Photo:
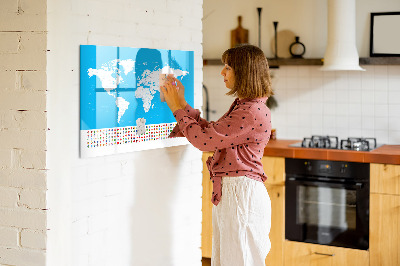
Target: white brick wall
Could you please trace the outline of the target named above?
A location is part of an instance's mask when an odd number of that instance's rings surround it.
[[[4,0],[0,3],[0,130],[0,265],[45,265],[45,249],[47,217],[46,210],[46,132],[47,128],[46,111],[46,51],[47,47],[46,20],[46,1]]]
[[[47,264],[60,266],[81,265],[127,265],[201,265],[201,159],[201,152],[189,146],[183,146],[86,159],[79,158],[79,44],[85,44],[167,49],[195,50],[195,107],[201,106],[202,67],[202,0],[158,0],[142,1],[120,0],[56,0],[48,2],[48,64],[47,68],[48,94],[48,124],[47,145],[48,191],[47,195],[48,215]]]

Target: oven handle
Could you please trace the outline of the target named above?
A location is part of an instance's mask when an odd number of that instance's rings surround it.
[[[302,179],[304,178],[289,177],[288,176],[287,181],[292,181],[306,185],[316,185],[321,184],[330,185],[328,184],[339,185],[344,186],[349,188],[360,189],[363,187],[363,183],[362,182],[350,183],[345,182],[341,182],[323,181],[319,180],[311,181]]]

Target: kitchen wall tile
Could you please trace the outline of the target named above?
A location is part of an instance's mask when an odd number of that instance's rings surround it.
[[[349,95],[349,91],[347,90],[338,89],[337,91],[336,98],[336,103],[344,103],[348,104],[350,102]]]
[[[295,113],[291,114],[291,115],[287,117],[287,121],[288,125],[296,127],[302,126],[302,124],[300,120],[299,121],[300,116],[296,113]]]
[[[299,103],[298,114],[303,115],[308,117],[311,112],[312,106],[308,103]]]
[[[361,89],[359,90],[349,90],[348,95],[350,104],[351,103],[361,103],[362,99],[362,91]]]
[[[362,90],[373,90],[374,88],[374,77],[371,75],[364,74],[362,77],[361,82],[361,86]]]
[[[359,103],[351,103],[353,104],[349,104],[349,115],[354,116],[359,116],[357,117],[361,116],[362,112],[362,105]]]
[[[287,77],[286,80],[286,87],[289,89],[294,89],[299,87],[298,84],[298,77],[296,76],[294,77]]]
[[[297,77],[298,75],[298,67],[296,66],[286,66],[288,67],[284,67],[286,68],[285,77]]]
[[[345,129],[347,130],[349,126],[348,122],[349,120],[347,116],[336,116],[336,127],[339,129],[343,129],[341,130]]]
[[[374,96],[374,100],[375,104],[384,104],[388,102],[388,94],[387,90],[376,91],[375,89]]]
[[[374,77],[377,78],[385,78],[385,79],[387,78],[388,70],[388,66],[386,65],[378,65],[374,66]]]
[[[349,132],[348,137],[358,137],[362,136],[362,129],[360,128],[349,128]]]
[[[345,103],[336,103],[336,114],[339,116],[347,116],[349,112],[349,105]]]
[[[311,74],[310,74],[313,69],[309,67],[298,67],[297,71],[297,75],[298,77],[302,77],[308,79],[311,77]]]
[[[341,71],[337,73],[336,78],[336,85],[335,85],[338,90],[347,90],[349,86],[349,82],[348,73],[349,72]]]
[[[324,103],[320,101],[313,101],[310,103],[311,107],[311,114],[313,115],[317,114],[322,115]]]
[[[311,134],[307,136],[318,135],[326,135],[326,134],[325,130],[321,127],[316,128],[312,127],[311,132]],[[303,135],[306,136],[308,135]]]
[[[368,65],[365,72],[357,71],[344,71],[334,72],[320,71],[318,66],[282,66],[278,69],[271,70],[275,76],[273,83],[276,98],[278,102],[278,108],[272,111],[273,127],[277,128],[279,138],[290,138],[301,139],[309,135],[302,135],[299,131],[320,135],[349,134],[344,137],[375,136],[382,138],[382,142],[393,144],[397,137],[392,135],[399,131],[396,126],[391,126],[389,131],[389,125],[397,121],[400,116],[400,66],[378,66]],[[223,101],[224,91],[218,101],[210,106],[220,105]]]
[[[399,144],[400,142],[400,131],[389,131],[389,139],[387,143]]]
[[[323,112],[324,116],[331,115],[335,115],[336,113],[336,104],[334,103],[325,103],[323,107]]]
[[[380,130],[385,129],[389,127],[389,118],[387,117],[375,117],[375,121],[374,126],[375,126],[375,130]]]
[[[324,84],[323,89],[323,101],[327,103],[329,102],[334,103],[336,100],[336,90],[334,86],[333,87],[331,82],[331,84],[327,83],[329,84]]]
[[[388,81],[388,90],[391,91],[396,91],[400,90],[400,74],[397,75],[399,76],[389,76]]]
[[[388,132],[387,130],[375,130],[374,133],[374,137],[377,139],[378,145],[385,143],[388,143],[388,135],[389,137]]]
[[[335,71],[320,71],[323,73],[323,77],[326,78],[335,78]]]
[[[374,105],[370,104],[367,105],[363,104],[361,109],[362,113],[361,112],[362,117],[368,117],[373,118],[374,116]]]
[[[387,91],[388,87],[388,81],[387,77],[385,78],[380,77],[376,77],[374,80],[374,87],[375,91]]]
[[[321,79],[324,75],[324,71],[321,71],[320,68],[322,67],[318,66],[311,66],[306,68],[310,69],[310,74],[311,78],[320,77]]]
[[[361,72],[359,71],[350,71],[348,74],[348,86],[349,90],[361,90]]]
[[[320,113],[313,113],[311,116],[311,125],[313,129],[321,129],[323,128],[323,124],[324,116]]]
[[[375,137],[374,133],[375,132],[370,130],[370,129],[363,129],[360,136],[366,138],[371,138]]]
[[[324,129],[329,130],[334,129],[336,130],[336,122],[337,116],[333,115],[324,115],[323,125]],[[331,132],[329,131],[327,131],[326,135],[327,134],[331,134]]]
[[[400,104],[389,104],[388,107],[389,117],[400,117]]]
[[[298,81],[298,88],[310,89],[310,84],[311,84],[309,76],[301,76],[299,75],[298,79],[297,83]]]
[[[396,77],[400,77],[400,65],[394,65],[396,66],[392,66],[388,67],[387,74],[388,72],[389,80],[392,76]]]
[[[362,103],[365,104],[369,104],[374,103],[374,91],[368,90],[364,90],[364,88],[361,92]]]
[[[388,111],[389,109],[387,104],[375,104],[374,108],[375,110],[375,117],[388,117],[389,111]]]
[[[389,125],[388,129],[394,131],[400,131],[400,117],[390,117],[389,120]]]
[[[348,117],[349,121],[349,128],[352,129],[361,129],[362,127],[362,122],[359,116],[355,116],[351,115]]]
[[[349,129],[347,128],[337,128],[336,132],[336,136],[339,138],[339,142],[338,144],[340,147],[340,141],[341,139],[345,139],[348,138],[349,134]]]
[[[324,81],[323,77],[311,77],[310,82],[310,87],[314,90],[318,89],[322,87],[324,83]]]
[[[388,103],[391,104],[400,104],[400,87],[399,90],[395,91],[392,91],[392,90],[388,92]]]
[[[373,118],[374,117],[368,116],[363,116],[362,119],[362,129],[364,130],[368,130],[370,131],[374,129],[375,127],[375,122]]]
[[[312,91],[311,100],[312,103],[321,103],[323,99],[323,90],[322,90],[318,88],[314,88]]]

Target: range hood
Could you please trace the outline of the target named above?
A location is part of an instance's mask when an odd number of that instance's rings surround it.
[[[334,71],[347,70],[366,71],[359,66],[359,57],[356,46],[356,21],[355,17],[356,13],[356,7],[355,0],[328,0],[328,42],[324,57],[323,65],[319,70],[326,71]]]

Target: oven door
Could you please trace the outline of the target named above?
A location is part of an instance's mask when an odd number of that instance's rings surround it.
[[[286,239],[296,241],[352,248],[367,250],[369,245],[369,187],[368,183],[354,183],[323,181],[317,179],[312,181],[303,178],[286,176],[286,205],[285,212],[286,218],[285,229]]]

